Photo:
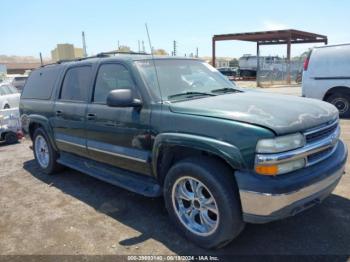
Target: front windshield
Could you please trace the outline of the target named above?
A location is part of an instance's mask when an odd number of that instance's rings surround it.
[[[199,94],[206,95],[204,94],[212,95],[218,90],[233,90],[237,87],[218,71],[207,63],[199,60],[175,59],[158,59],[154,60],[143,60],[135,62],[140,72],[154,96],[161,99],[159,92],[156,73],[154,66],[154,62],[156,66],[159,83],[161,91],[162,100],[169,101],[179,100],[178,94]],[[181,97],[181,99],[185,99],[185,97]],[[192,98],[192,96],[186,98]]]

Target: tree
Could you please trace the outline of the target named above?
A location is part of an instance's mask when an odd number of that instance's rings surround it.
[[[154,55],[168,55],[168,53],[163,49],[155,49],[153,52]]]
[[[132,52],[130,47],[125,45],[121,45],[117,50],[119,52]]]
[[[230,59],[229,66],[232,67],[238,67],[239,66],[239,62],[238,59],[234,58],[231,60]]]

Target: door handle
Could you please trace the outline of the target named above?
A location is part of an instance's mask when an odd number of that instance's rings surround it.
[[[63,112],[61,110],[57,110],[56,112],[56,116],[62,116]]]
[[[88,113],[87,115],[87,119],[90,120],[95,120],[96,118],[96,114],[92,113]]]

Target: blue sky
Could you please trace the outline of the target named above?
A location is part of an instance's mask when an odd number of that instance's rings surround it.
[[[350,42],[350,34],[348,28],[350,24],[350,0],[330,0],[304,1],[300,0],[286,1],[279,0],[249,1],[222,0],[212,1],[183,0],[171,1],[165,0],[161,1],[151,0],[142,1],[130,0],[119,1],[105,0],[94,1],[82,0],[61,0],[57,1],[33,0],[22,1],[16,0],[0,0],[1,17],[0,34],[0,54],[13,55],[29,55],[38,56],[40,50],[46,58],[50,56],[50,50],[54,48],[57,43],[72,43],[77,46],[81,47],[81,31],[85,30],[87,41],[87,50],[89,55],[115,49],[118,41],[123,45],[129,45],[133,50],[138,50],[138,40],[145,40],[146,49],[149,49],[144,24],[148,23],[152,40],[152,45],[156,48],[163,48],[171,53],[172,48],[172,41],[177,39],[179,55],[194,52],[198,46],[200,56],[211,55],[211,38],[213,34],[232,33],[291,28],[328,35],[330,44]],[[231,56],[238,57],[244,54],[255,52],[255,45],[249,42],[218,42],[217,51],[218,56]],[[266,55],[285,54],[285,47],[263,47],[262,54]],[[307,49],[311,45],[294,45],[291,54],[296,55]]]

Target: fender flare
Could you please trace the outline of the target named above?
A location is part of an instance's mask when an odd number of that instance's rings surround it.
[[[210,153],[219,157],[223,159],[234,169],[244,169],[246,166],[239,149],[235,146],[227,142],[208,137],[182,133],[163,133],[156,136],[153,146],[152,155],[152,170],[156,177],[159,177],[157,168],[158,164],[158,160],[161,152],[161,148],[165,146],[179,146],[191,148],[196,149]]]
[[[45,117],[41,115],[32,114],[28,116],[27,116],[29,121],[28,122],[28,133],[30,125],[34,123],[37,124],[41,125],[46,132],[47,135],[51,143],[51,144],[55,150],[58,150],[58,148],[55,142],[54,137],[54,133],[52,128],[50,124],[49,125],[49,120]]]

